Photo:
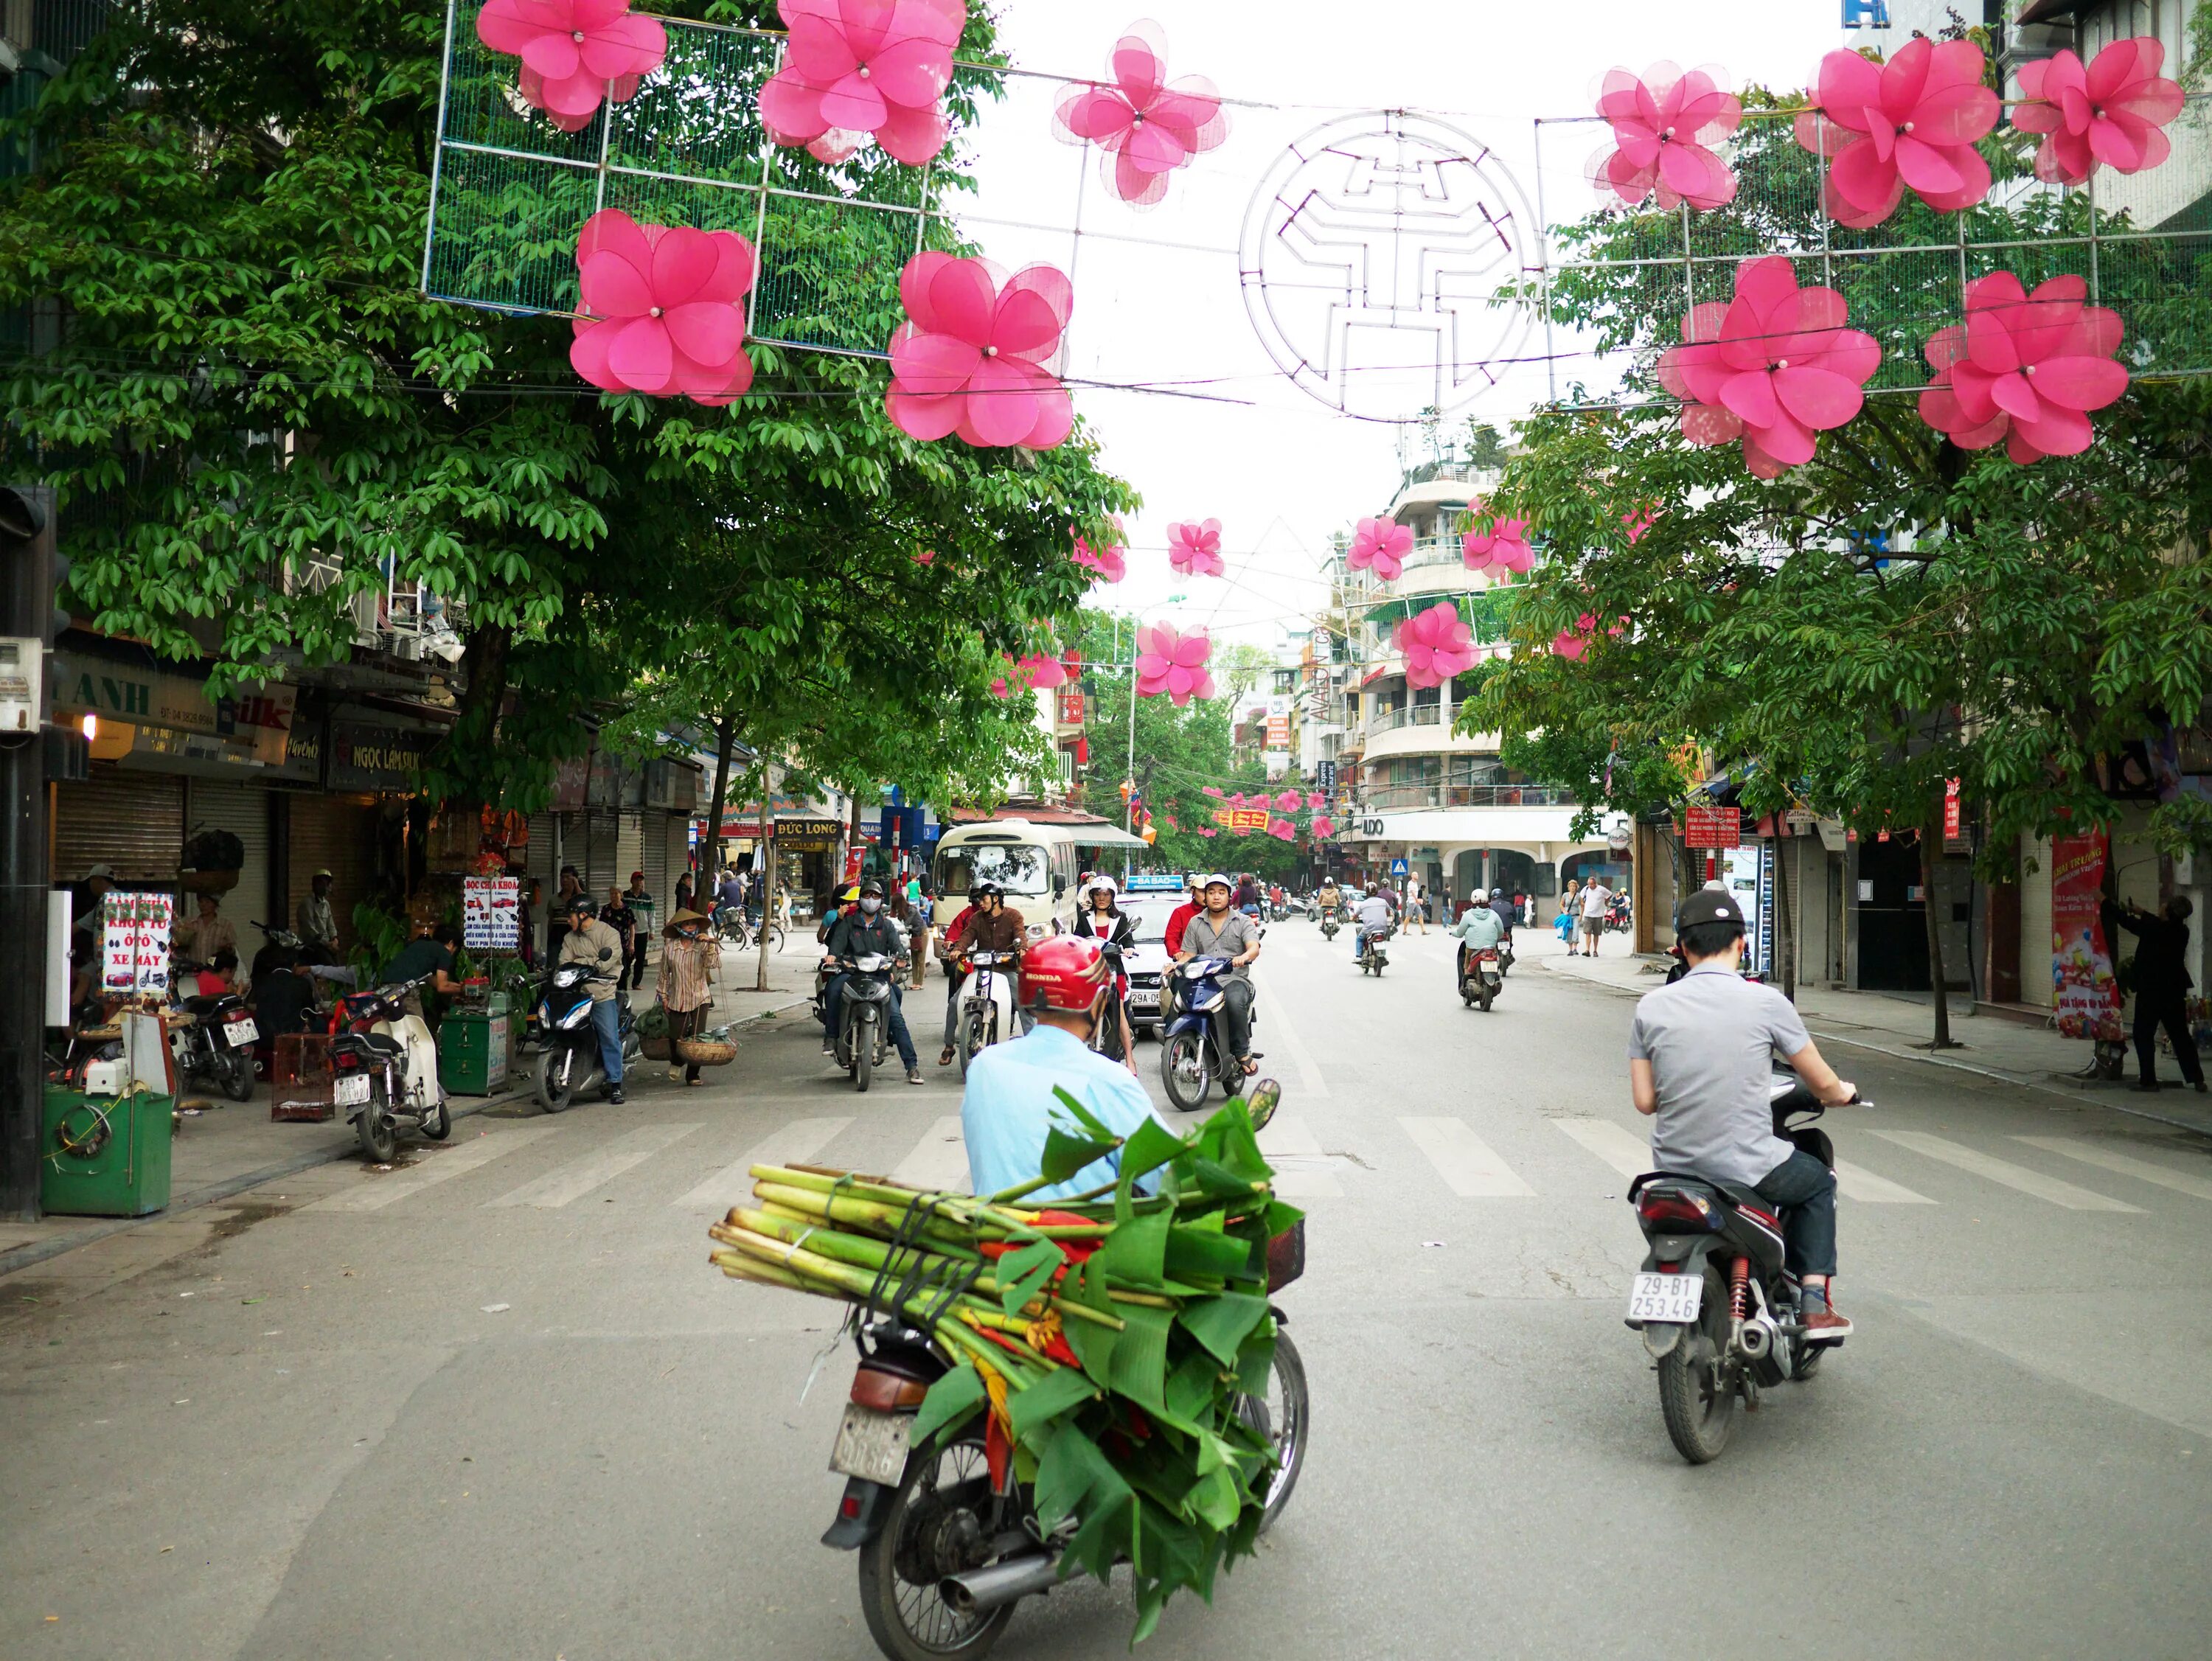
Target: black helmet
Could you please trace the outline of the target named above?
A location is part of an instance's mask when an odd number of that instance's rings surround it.
[[[885,894],[884,885],[878,879],[869,878],[862,884],[860,892],[863,898],[872,895],[880,898]]]
[[[971,899],[980,899],[986,896],[1004,898],[1003,886],[994,879],[986,877],[973,882],[969,891]]]
[[[586,893],[580,893],[570,899],[565,909],[568,913],[572,915],[579,912],[596,912],[596,906]]]

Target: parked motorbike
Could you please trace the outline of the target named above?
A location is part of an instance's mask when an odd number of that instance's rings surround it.
[[[242,996],[228,991],[215,996],[184,996],[175,1001],[170,1027],[171,1050],[179,1076],[190,1082],[212,1084],[234,1101],[250,1100],[255,1082],[254,1048],[259,1038],[258,1028]],[[181,957],[173,961],[173,976],[196,974],[207,966]]]
[[[544,1112],[563,1112],[577,1097],[607,1084],[597,1029],[593,1022],[590,988],[592,983],[618,983],[619,970],[599,971],[580,962],[556,966],[541,988],[537,1006],[541,1054],[538,1085],[538,1098]],[[626,1068],[642,1058],[642,1046],[626,991],[617,991],[618,1028]]]
[[[1233,967],[1228,956],[1200,956],[1170,968],[1178,985],[1177,1012],[1166,1026],[1162,1042],[1162,1078],[1168,1098],[1180,1111],[1194,1112],[1201,1106],[1213,1082],[1221,1081],[1225,1094],[1235,1094],[1244,1076],[1230,1045],[1226,1006],[1226,985]],[[1256,1032],[1257,1006],[1254,1004],[1252,1024]]]
[[[1638,1177],[1628,1190],[1649,1249],[1633,1283],[1627,1318],[1656,1363],[1662,1415],[1670,1439],[1686,1461],[1702,1464],[1720,1457],[1733,1433],[1740,1405],[1755,1410],[1762,1388],[1814,1379],[1826,1352],[1844,1340],[1808,1341],[1799,1318],[1796,1281],[1785,1270],[1784,1222],[1771,1203],[1747,1186],[1658,1171]],[[1832,1143],[1814,1125],[1825,1108],[1792,1071],[1777,1064],[1771,1093],[1775,1134],[1832,1167]]]
[[[874,1070],[883,1063],[889,1044],[889,1019],[896,959],[879,954],[866,954],[852,959],[839,1007],[839,1026],[834,1040],[836,1061],[848,1070],[858,1092],[869,1089]]]
[[[879,1649],[890,1661],[975,1660],[994,1646],[1022,1597],[1047,1594],[1058,1581],[1058,1560],[1077,1525],[1072,1519],[1048,1536],[1038,1524],[1030,1490],[1007,1461],[1003,1486],[993,1483],[987,1458],[983,1416],[947,1429],[920,1448],[909,1446],[914,1417],[931,1384],[950,1369],[948,1359],[926,1336],[888,1318],[873,1317],[855,1335],[860,1358],[830,1457],[830,1468],[848,1479],[823,1545],[856,1552],[863,1619]],[[1277,1462],[1260,1529],[1264,1533],[1278,1521],[1298,1479],[1308,1440],[1310,1403],[1303,1363],[1285,1330],[1287,1317],[1270,1300],[1278,1334],[1267,1395],[1243,1397],[1242,1413],[1275,1447]],[[1270,1294],[1291,1283],[1304,1271],[1304,1224],[1270,1245]]]
[[[355,1129],[365,1157],[381,1165],[393,1159],[403,1122],[432,1141],[444,1141],[451,1132],[451,1117],[439,1075],[435,1044],[422,1020],[405,1010],[404,998],[430,979],[427,977],[342,996],[334,1002],[330,1020],[333,1100]]]
[[[1495,946],[1462,949],[1460,969],[1460,994],[1468,1007],[1478,1006],[1486,1014],[1502,989],[1503,968],[1500,948]]]
[[[993,1045],[1020,1035],[1016,1007],[1016,958],[1011,954],[974,952],[965,958],[969,977],[962,994],[961,1015],[956,1027],[959,1072],[963,1080],[973,1056]]]
[[[1358,961],[1363,974],[1371,973],[1379,978],[1389,962],[1384,945],[1395,931],[1394,926],[1386,924],[1380,927],[1364,931],[1361,938],[1361,951]]]

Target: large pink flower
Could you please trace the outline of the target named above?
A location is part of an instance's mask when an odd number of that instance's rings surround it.
[[[1641,80],[1625,69],[1613,69],[1604,78],[1596,108],[1610,126],[1615,147],[1593,159],[1592,178],[1601,191],[1612,191],[1631,207],[1639,206],[1656,191],[1658,207],[1670,211],[1686,202],[1697,209],[1717,209],[1735,198],[1737,180],[1713,148],[1734,133],[1741,121],[1741,103],[1711,70],[1683,71],[1669,63],[1653,65]]]
[[[1312,822],[1312,833],[1317,838],[1325,839],[1333,835],[1335,827],[1332,820],[1325,815],[1315,819]]]
[[[1393,644],[1406,658],[1407,683],[1417,688],[1431,688],[1471,667],[1477,655],[1471,628],[1462,618],[1455,603],[1443,600],[1431,608],[1398,621],[1394,629]]]
[[[1916,36],[1883,65],[1850,51],[1833,51],[1822,58],[1816,107],[1798,116],[1795,133],[1802,148],[1830,160],[1824,200],[1830,216],[1845,226],[1866,229],[1890,217],[1909,185],[1932,208],[1955,212],[1983,200],[1990,185],[1990,171],[1974,145],[1996,125],[2002,110],[1998,95],[1982,83],[1986,63],[1980,47],[1970,40],[1932,41]]]
[[[1529,520],[1492,515],[1486,505],[1478,500],[1470,508],[1480,522],[1462,536],[1463,564],[1472,571],[1494,566],[1501,571],[1527,573],[1533,567],[1533,551],[1524,538]]]
[[[1167,82],[1164,41],[1155,24],[1142,22],[1132,25],[1117,43],[1109,61],[1115,84],[1087,83],[1072,87],[1061,96],[1055,118],[1063,137],[1099,146],[1103,180],[1112,193],[1133,205],[1151,206],[1164,197],[1171,173],[1226,140],[1229,124],[1219,94],[1211,81],[1194,76]]]
[[[1685,403],[1681,429],[1691,442],[1709,446],[1742,438],[1746,464],[1755,475],[1769,478],[1813,458],[1816,432],[1841,426],[1860,412],[1863,385],[1880,365],[1881,349],[1870,335],[1844,328],[1848,310],[1840,294],[1824,287],[1799,289],[1791,261],[1783,256],[1747,260],[1737,271],[1734,302],[1699,304],[1683,319],[1683,344],[1667,349],[1657,367],[1662,384]]]
[[[2184,91],[2176,82],[2160,76],[2165,48],[2154,37],[2138,37],[2113,42],[2101,50],[2086,70],[2075,52],[2063,49],[2047,59],[2023,64],[2018,72],[2024,101],[2014,109],[2013,122],[2020,130],[2046,135],[2035,159],[2035,173],[2046,182],[2080,185],[2102,164],[2123,173],[2134,173],[2165,161],[2172,146],[2163,129],[2184,108]]]
[[[2094,434],[2087,413],[2117,401],[2128,386],[2128,372],[2112,359],[2122,340],[2122,321],[2112,310],[2086,305],[2087,284],[2078,275],[2051,278],[2028,294],[2016,275],[1999,271],[1975,281],[1966,290],[1966,322],[1939,331],[1924,348],[1936,379],[1920,396],[1921,417],[1964,449],[1984,449],[2004,437],[2013,460],[2027,465],[2047,455],[2075,455],[2087,449]]]
[[[1411,552],[1413,538],[1411,529],[1387,518],[1364,518],[1358,522],[1347,562],[1353,569],[1371,568],[1378,578],[1388,582],[1400,576],[1406,556]]]
[[[1218,518],[1209,518],[1200,523],[1172,523],[1168,529],[1168,551],[1171,568],[1181,574],[1196,576],[1221,576],[1226,573],[1221,550],[1222,525]]]
[[[475,21],[478,39],[493,51],[522,58],[518,86],[526,102],[545,110],[556,126],[571,132],[589,125],[603,100],[622,103],[634,95],[642,76],[659,66],[666,53],[664,26],[654,18],[629,15],[629,0],[488,0]]]
[[[780,10],[789,32],[784,62],[759,94],[759,111],[763,128],[777,144],[806,147],[818,160],[833,164],[849,159],[872,136],[886,154],[908,166],[924,166],[942,152],[951,130],[940,101],[953,76],[953,54],[966,23],[965,0],[780,0]]]
[[[1295,789],[1285,789],[1274,798],[1273,805],[1277,810],[1285,813],[1296,812],[1300,809],[1303,798],[1300,791]]]
[[[1072,311],[1072,288],[1066,276],[1047,265],[1029,266],[1008,279],[986,261],[930,250],[915,257],[902,271],[899,291],[909,320],[891,336],[889,349],[894,373],[885,402],[893,422],[914,438],[933,440],[955,433],[972,446],[1051,449],[1067,439],[1073,423],[1072,400],[1054,372],[1054,361]]]
[[[1211,652],[1211,641],[1205,628],[1198,627],[1182,634],[1170,623],[1140,626],[1136,632],[1138,694],[1147,697],[1166,694],[1176,706],[1185,706],[1194,697],[1210,699],[1214,695],[1215,685],[1206,666]]]
[[[1121,582],[1127,573],[1126,548],[1117,543],[1103,543],[1095,548],[1079,535],[1074,540],[1072,559],[1078,566],[1095,573],[1097,579],[1110,584]]]
[[[1305,797],[1305,805],[1309,810],[1317,812],[1327,806],[1328,797],[1319,791],[1308,791]]]
[[[620,209],[605,209],[586,221],[575,253],[584,315],[574,320],[571,364],[586,380],[609,391],[687,397],[702,404],[726,405],[744,393],[751,385],[754,367],[743,349],[744,296],[754,282],[757,264],[750,244],[737,233],[639,224]]]
[[[1286,841],[1295,840],[1297,834],[1296,825],[1286,820],[1277,819],[1271,821],[1267,833],[1275,839]]]

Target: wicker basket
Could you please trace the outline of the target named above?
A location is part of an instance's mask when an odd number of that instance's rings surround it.
[[[671,1057],[671,1039],[665,1034],[643,1036],[641,1040],[642,1053],[646,1059],[659,1062],[667,1062]]]
[[[738,1049],[734,1044],[705,1040],[678,1040],[673,1046],[676,1059],[688,1065],[702,1066],[717,1066],[730,1064],[736,1057]]]
[[[226,894],[235,888],[240,878],[240,870],[188,870],[179,873],[179,887],[183,891],[194,894]]]

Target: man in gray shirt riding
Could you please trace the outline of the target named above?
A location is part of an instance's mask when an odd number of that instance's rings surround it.
[[[1745,980],[1739,971],[1746,931],[1740,907],[1727,892],[1709,888],[1689,894],[1680,907],[1676,934],[1689,970],[1680,981],[1646,994],[1638,1003],[1628,1046],[1633,1102],[1638,1112],[1656,1117],[1651,1148],[1655,1168],[1750,1187],[1780,1209],[1784,1225],[1787,1267],[1801,1285],[1801,1318],[1814,1337],[1849,1337],[1852,1324],[1832,1309],[1829,1285],[1836,1270],[1836,1179],[1825,1163],[1774,1134],[1770,1056],[1783,1055],[1808,1089],[1827,1106],[1843,1106],[1857,1099],[1855,1086],[1839,1079],[1819,1054],[1794,1007],[1773,988]]]
[[[1231,888],[1225,875],[1208,876],[1202,893],[1206,909],[1187,924],[1176,962],[1187,962],[1195,956],[1217,956],[1229,958],[1233,968],[1224,985],[1229,1042],[1245,1075],[1256,1071],[1256,1063],[1249,1052],[1250,1014],[1255,994],[1248,967],[1261,953],[1260,929],[1246,914],[1231,908]]]

